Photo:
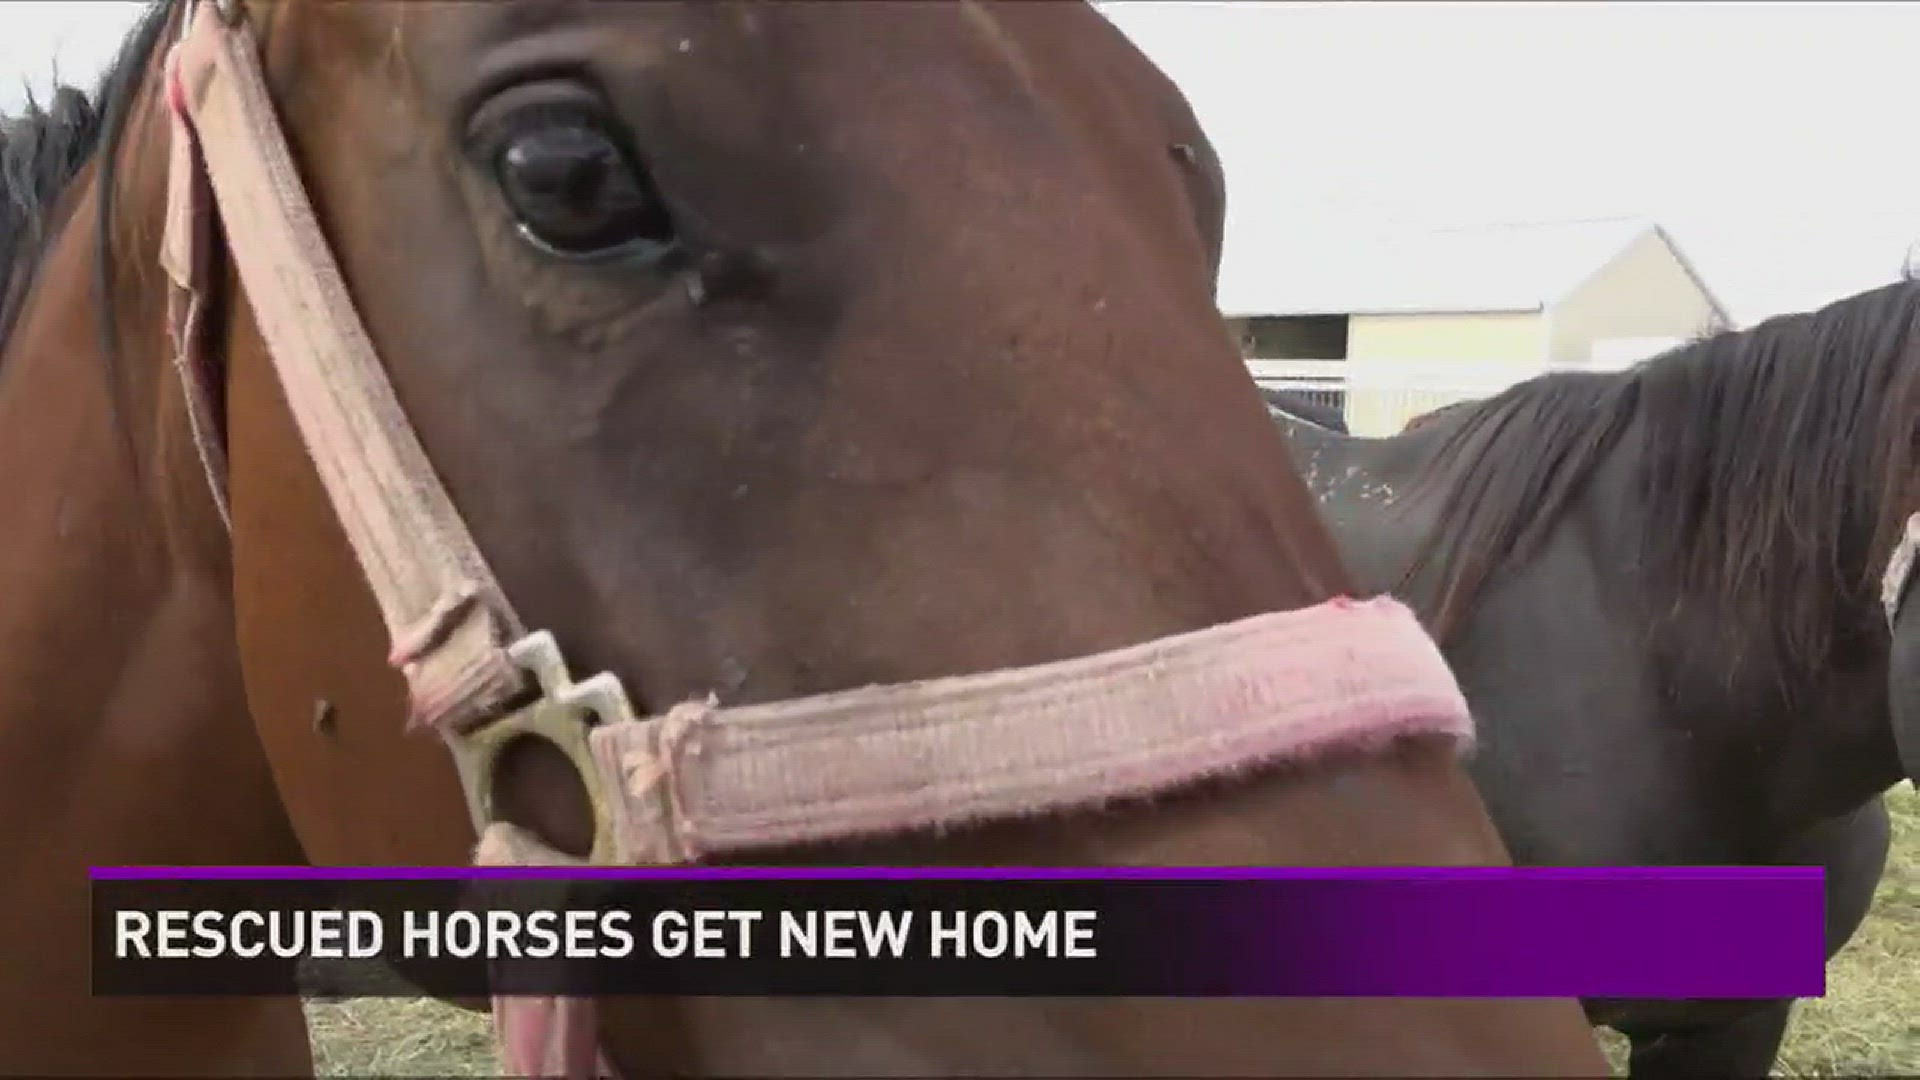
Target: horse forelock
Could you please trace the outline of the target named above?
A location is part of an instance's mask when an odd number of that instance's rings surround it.
[[[1532,555],[1632,426],[1639,451],[1639,549],[1619,553],[1648,567],[1650,590],[1710,606],[1736,630],[1765,635],[1777,658],[1804,673],[1828,663],[1870,600],[1882,554],[1920,498],[1920,363],[1913,324],[1920,313],[1920,284],[1904,281],[1834,302],[1816,311],[1774,317],[1752,328],[1708,335],[1617,373],[1553,373],[1462,408],[1416,488],[1439,496],[1439,517],[1402,585],[1431,568],[1439,572],[1420,606],[1440,636],[1453,632],[1491,575]]]

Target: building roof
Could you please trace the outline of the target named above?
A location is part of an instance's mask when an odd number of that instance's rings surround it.
[[[1237,249],[1230,239],[1221,273],[1217,299],[1224,315],[1394,314],[1539,311],[1559,301],[1650,231],[1658,234],[1724,321],[1732,322],[1724,308],[1668,234],[1655,223],[1634,217],[1589,220],[1479,225],[1378,235],[1331,234],[1315,237],[1307,230],[1261,243],[1249,236]]]

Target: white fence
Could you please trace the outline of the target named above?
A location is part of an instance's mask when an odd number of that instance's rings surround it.
[[[1486,397],[1545,370],[1541,365],[1516,363],[1407,362],[1247,359],[1246,364],[1254,380],[1263,387],[1287,391],[1342,413],[1352,434],[1381,437],[1399,432],[1411,419],[1453,403]]]

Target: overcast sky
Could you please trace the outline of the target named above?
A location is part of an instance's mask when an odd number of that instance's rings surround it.
[[[1738,318],[1809,307],[1895,279],[1920,222],[1920,5],[1676,3],[1182,3],[1157,0],[1106,4],[1105,9],[1185,91],[1223,156],[1230,182],[1229,243],[1326,242],[1334,227],[1359,228],[1644,214],[1666,225]]]
[[[1229,244],[1310,250],[1350,229],[1376,230],[1437,224],[1636,214],[1664,223],[1742,320],[1810,306],[1894,279],[1920,224],[1920,4],[1554,3],[1328,4],[1122,0],[1102,6],[1185,91],[1226,162],[1230,181]],[[140,5],[106,0],[0,0],[0,110],[17,106],[24,83],[44,89],[52,72],[90,86]]]

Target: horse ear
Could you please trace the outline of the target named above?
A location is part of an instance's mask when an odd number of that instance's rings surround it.
[[[1888,670],[1889,706],[1894,738],[1903,769],[1909,778],[1920,782],[1920,614],[1911,607],[1902,607],[1893,627]]]

